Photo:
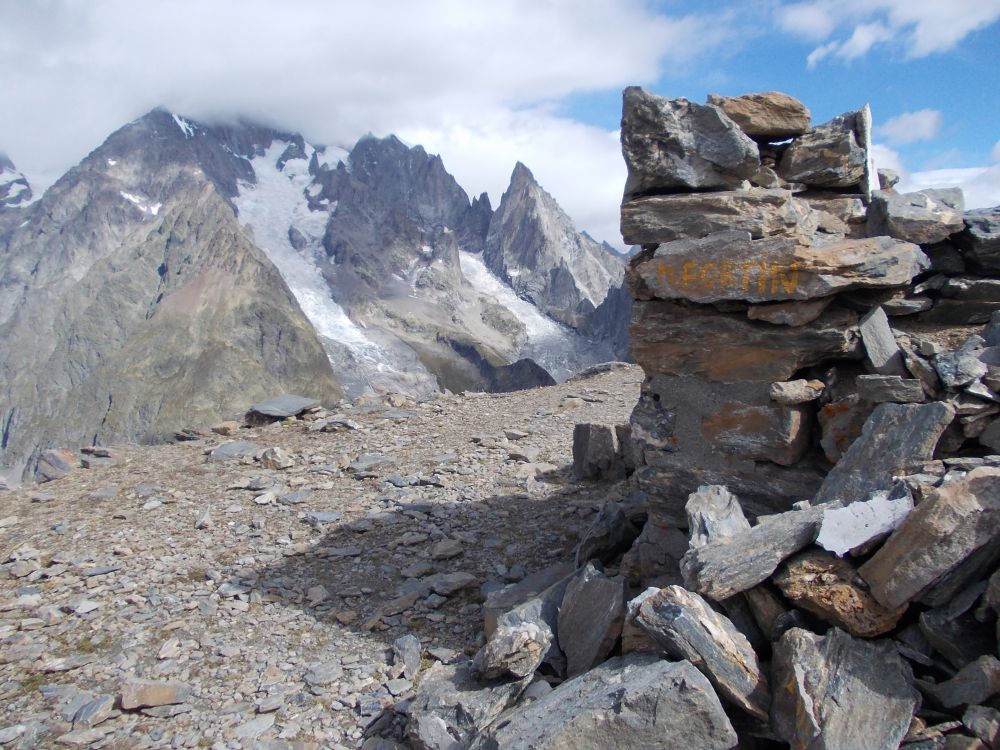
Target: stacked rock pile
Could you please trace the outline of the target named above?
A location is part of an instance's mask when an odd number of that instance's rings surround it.
[[[634,87],[625,91],[622,142],[629,173],[621,215],[625,241],[644,246],[631,264],[633,354],[647,375],[630,426],[577,425],[576,469],[582,476],[631,474],[636,492],[628,502],[607,504],[579,546],[575,561],[544,570],[489,596],[485,606],[485,641],[473,661],[429,669],[408,708],[408,741],[416,748],[758,748],[915,750],[1000,747],[1000,455],[1000,280],[1000,209],[964,213],[960,191],[893,192],[891,174],[877,175],[869,156],[870,115],[866,108],[813,128],[803,104],[779,93],[710,98],[707,105],[664,99]]]

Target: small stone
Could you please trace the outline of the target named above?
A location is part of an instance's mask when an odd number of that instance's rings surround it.
[[[280,694],[275,694],[261,700],[256,705],[256,709],[259,714],[271,713],[280,709],[285,705],[285,696]]]
[[[109,718],[114,707],[114,697],[109,695],[103,695],[95,698],[89,701],[78,710],[73,718],[74,727],[83,726],[81,727],[92,728]]]
[[[251,405],[247,415],[251,416],[280,419],[297,416],[305,411],[319,406],[319,402],[311,398],[290,394],[283,394]]]
[[[420,642],[413,634],[406,634],[396,639],[393,643],[394,664],[399,668],[398,674],[402,674],[407,680],[414,680],[420,671],[422,647]]]
[[[445,573],[433,575],[427,581],[433,591],[442,596],[450,596],[463,589],[473,587],[477,584],[478,579],[472,574],[464,572]]]
[[[874,540],[891,533],[901,524],[913,508],[913,498],[908,494],[892,498],[888,492],[879,492],[874,494],[870,500],[852,503],[846,507],[825,509],[816,542],[820,546],[836,555],[841,556],[864,547]]]
[[[274,714],[265,714],[242,724],[232,730],[233,736],[239,739],[257,739],[274,725],[275,719]]]
[[[1000,748],[1000,711],[994,708],[974,705],[966,709],[962,719],[963,725],[989,747],[993,750]]]
[[[770,398],[779,403],[789,405],[811,402],[819,398],[823,393],[825,385],[822,381],[801,379],[792,381],[780,381],[771,384],[769,391]]]
[[[212,528],[213,524],[210,511],[211,511],[210,507],[206,507],[194,524],[194,528],[198,530],[203,530]]]
[[[453,539],[445,539],[433,545],[430,551],[430,556],[432,560],[444,560],[456,557],[463,553],[464,547],[460,541]]]
[[[266,449],[261,455],[260,460],[261,464],[264,468],[276,470],[282,470],[290,468],[295,465],[295,462],[287,451],[279,447],[272,447]]]
[[[238,433],[240,426],[239,422],[233,421],[224,421],[211,427],[211,432],[224,436],[231,436]]]

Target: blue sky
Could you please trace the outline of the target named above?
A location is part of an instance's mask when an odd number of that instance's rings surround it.
[[[344,0],[48,0],[36,3],[0,0],[0,87],[6,110],[0,121],[0,145],[37,186],[49,184],[118,127],[159,104],[193,118],[222,121],[244,116],[303,134],[313,142],[350,147],[363,133],[394,134],[439,154],[469,193],[488,192],[496,204],[518,159],[526,163],[583,230],[620,246],[616,217],[625,175],[617,135],[622,87],[638,83],[661,95],[703,101],[709,93],[735,94],[776,89],[795,95],[809,105],[816,123],[869,102],[873,108],[878,163],[903,173],[903,189],[961,183],[972,205],[1000,204],[1000,0],[704,0],[507,0],[488,4],[454,0],[351,2]]]

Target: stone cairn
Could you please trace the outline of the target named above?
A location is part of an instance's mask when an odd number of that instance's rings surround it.
[[[1000,208],[966,212],[958,189],[896,194],[891,173],[876,173],[869,152],[871,119],[867,106],[812,128],[806,106],[780,92],[711,98],[705,105],[625,90],[621,140],[629,172],[621,214],[625,242],[643,247],[630,263],[633,355],[647,375],[630,425],[577,425],[574,436],[575,471],[583,478],[630,476],[631,497],[603,507],[570,562],[540,571],[486,598],[484,644],[472,661],[428,669],[406,711],[409,745],[429,749],[792,748],[803,750],[1000,749],[1000,455],[1000,250]]]

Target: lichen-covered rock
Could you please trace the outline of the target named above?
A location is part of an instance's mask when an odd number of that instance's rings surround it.
[[[873,638],[893,630],[906,609],[905,605],[892,609],[885,608],[868,593],[867,586],[850,563],[814,549],[788,560],[773,580],[792,604],[815,614],[855,636]]]

